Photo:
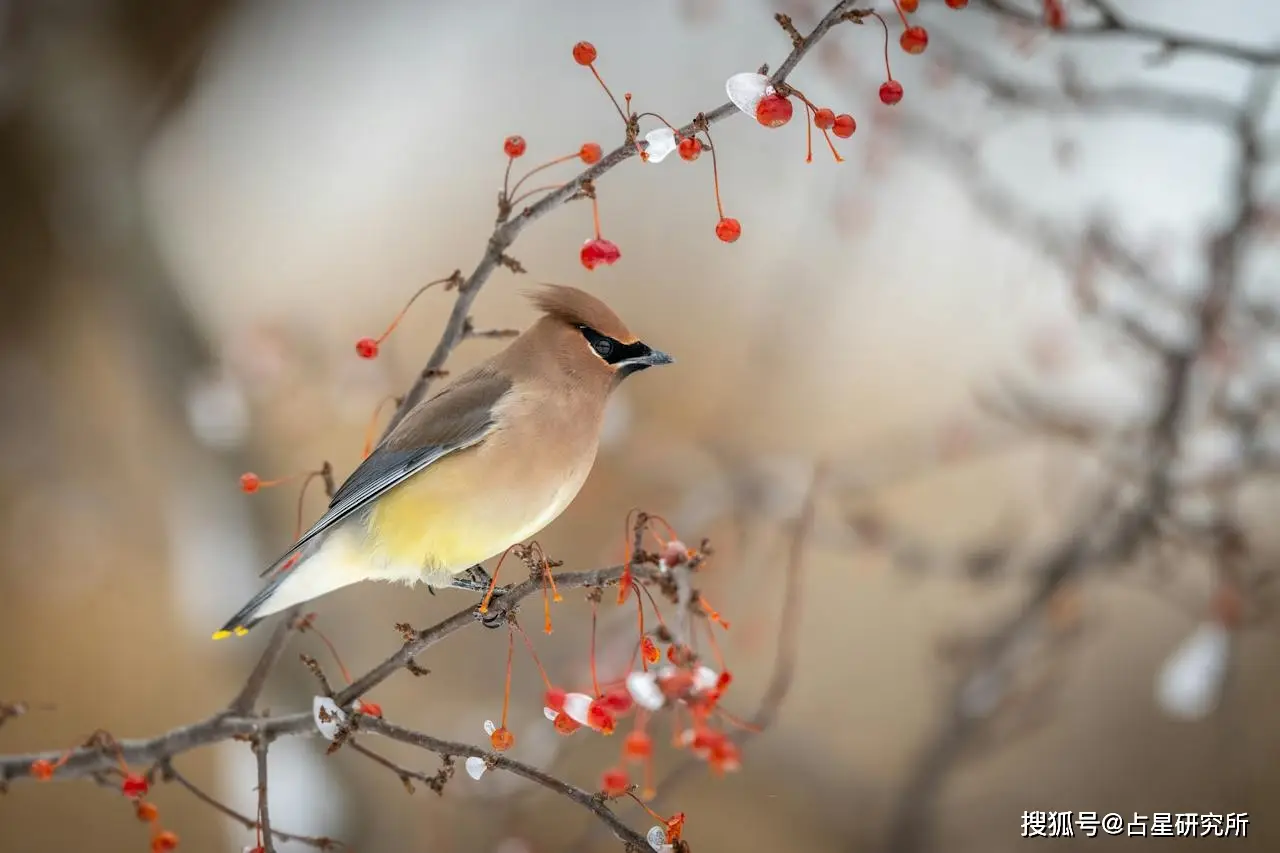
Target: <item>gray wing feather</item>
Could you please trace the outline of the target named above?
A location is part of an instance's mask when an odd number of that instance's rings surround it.
[[[486,371],[474,373],[418,405],[420,411],[412,413],[403,420],[337,490],[326,513],[266,570],[272,571],[327,529],[371,503],[397,485],[420,472],[445,456],[477,445],[487,437],[494,427],[493,407],[512,387],[509,380]]]

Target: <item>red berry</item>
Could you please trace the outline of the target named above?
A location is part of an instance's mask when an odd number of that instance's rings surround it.
[[[736,241],[741,235],[741,227],[739,222],[736,218],[723,217],[718,222],[715,228],[716,235],[722,242],[731,243]]]
[[[46,781],[52,777],[55,769],[53,763],[45,759],[39,759],[32,762],[30,766],[31,775],[36,779],[40,781]]]
[[[145,777],[135,774],[127,774],[124,778],[121,785],[121,791],[126,797],[135,798],[139,798],[144,796],[148,793],[149,787],[149,783]]]
[[[923,53],[928,45],[928,35],[926,30],[919,26],[912,26],[905,29],[900,38],[900,44],[903,50],[909,54],[916,55]]]
[[[772,128],[780,127],[790,121],[793,114],[793,106],[788,98],[775,92],[764,96],[759,102],[756,109],[756,118],[761,125]]]
[[[496,751],[500,752],[505,751],[513,746],[515,741],[514,735],[504,726],[494,730],[490,737],[492,747]]]
[[[544,695],[544,705],[553,711],[559,713],[563,711],[566,698],[566,692],[560,688],[552,687],[547,689]]]
[[[358,703],[358,710],[360,714],[371,717],[382,718],[383,714],[380,704],[361,700]]]
[[[527,146],[525,139],[521,136],[517,135],[512,135],[505,139],[503,145],[503,149],[506,155],[511,158],[517,158],[521,156],[525,153]]]
[[[916,12],[918,8],[918,4],[919,0],[899,0],[899,5],[903,12],[908,14]]]
[[[601,791],[608,796],[619,796],[625,793],[631,784],[626,771],[622,768],[612,768],[602,773],[601,784]]]
[[[257,474],[250,472],[246,472],[240,476],[240,487],[243,492],[251,494],[255,492],[260,488],[261,482],[260,478]]]
[[[840,114],[835,117],[832,129],[832,131],[837,137],[846,138],[852,136],[856,129],[856,122],[852,116],[848,114]]]
[[[827,108],[818,108],[814,114],[814,125],[818,128],[824,130],[829,130],[834,126],[836,119],[834,112]]]
[[[968,4],[968,0],[945,0],[947,6],[953,9],[964,9]]]
[[[645,731],[635,730],[628,734],[624,742],[623,752],[626,757],[632,760],[642,760],[648,758],[652,753],[653,746],[651,737]]]
[[[617,245],[608,240],[601,238],[586,240],[580,252],[580,261],[586,269],[593,270],[600,265],[612,265],[620,259],[621,253]]]
[[[656,664],[660,658],[660,652],[656,644],[651,637],[646,635],[642,640],[641,645],[641,653],[643,658],[647,664]]]
[[[178,847],[178,836],[172,832],[166,830],[158,833],[152,838],[151,847],[153,853],[168,853],[174,850]]]
[[[1065,25],[1065,11],[1060,0],[1044,0],[1044,12],[1045,22],[1048,27],[1054,29],[1062,29]]]
[[[604,705],[601,701],[597,700],[588,705],[587,722],[590,727],[606,735],[612,734],[615,727],[615,717]]]
[[[357,353],[361,358],[368,359],[376,358],[379,353],[379,345],[378,341],[370,337],[364,337],[357,341],[355,347]]]
[[[572,51],[573,57],[578,64],[585,66],[591,65],[597,59],[597,51],[594,45],[586,41],[580,41],[574,45]]]
[[[591,165],[596,163],[602,158],[602,151],[601,146],[593,142],[583,143],[580,149],[578,157],[586,164]]]
[[[889,80],[882,84],[879,89],[879,96],[881,101],[887,105],[895,105],[900,102],[903,96],[903,87],[897,80]]]
[[[697,159],[700,155],[703,149],[702,143],[695,137],[684,137],[679,143],[678,148],[678,152],[681,158],[687,161],[691,162]]]
[[[135,806],[135,812],[136,816],[139,821],[151,823],[156,821],[159,815],[157,807],[153,803],[142,801],[138,801]]]
[[[598,701],[603,708],[613,714],[622,714],[630,710],[633,704],[633,700],[627,691],[623,690],[604,694]]]
[[[564,711],[560,711],[557,715],[554,721],[554,726],[559,733],[563,735],[567,735],[571,734],[580,728],[580,724],[569,716]]]

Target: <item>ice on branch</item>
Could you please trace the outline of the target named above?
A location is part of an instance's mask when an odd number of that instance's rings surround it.
[[[346,722],[346,715],[330,697],[314,696],[313,701],[313,717],[317,728],[321,735],[330,741],[334,740]]]
[[[726,82],[726,92],[731,102],[742,112],[755,119],[759,103],[772,89],[768,78],[761,74],[752,72],[745,72],[732,75]]]
[[[674,131],[669,128],[664,127],[647,132],[644,137],[647,144],[645,151],[647,161],[653,163],[660,162],[677,149],[677,144]]]

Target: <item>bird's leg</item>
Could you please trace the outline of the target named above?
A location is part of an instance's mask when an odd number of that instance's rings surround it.
[[[486,571],[479,565],[475,565],[453,577],[450,585],[454,588],[475,592],[487,592],[492,580]]]

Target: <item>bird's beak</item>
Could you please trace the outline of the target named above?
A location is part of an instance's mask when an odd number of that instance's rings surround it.
[[[649,349],[645,354],[620,361],[614,366],[618,368],[630,368],[635,370],[670,364],[675,361],[671,356],[661,351]]]

